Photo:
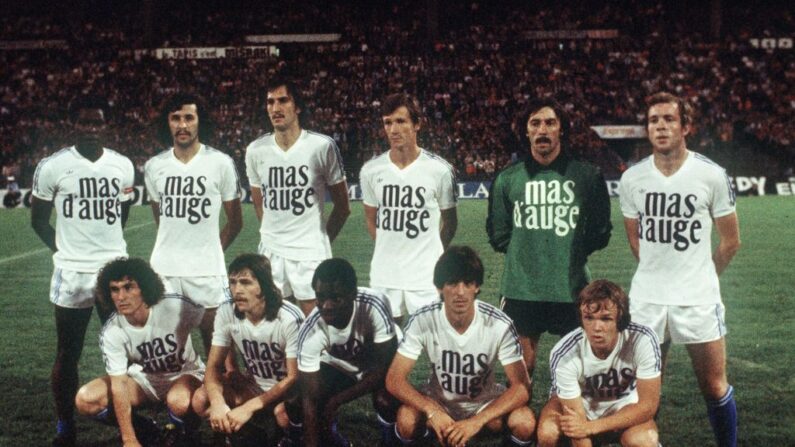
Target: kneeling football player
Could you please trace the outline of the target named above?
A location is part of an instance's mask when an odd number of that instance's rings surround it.
[[[208,419],[213,430],[231,436],[235,444],[248,445],[264,445],[261,439],[255,439],[260,433],[246,425],[254,414],[263,410],[275,415],[278,426],[287,429],[288,421],[282,401],[297,379],[297,364],[298,332],[304,313],[296,306],[283,300],[280,292],[274,283],[268,258],[255,254],[242,254],[229,265],[229,284],[233,302],[222,304],[215,317],[214,330],[204,385],[193,395],[194,412]],[[236,371],[223,375],[224,360],[235,345],[246,363],[245,373]]]
[[[568,438],[573,447],[590,447],[594,440],[602,442],[619,442],[625,446],[658,446],[657,427],[653,419],[659,404],[661,385],[661,358],[657,337],[650,328],[631,322],[627,295],[618,285],[606,280],[596,280],[582,290],[576,303],[580,318],[581,327],[564,336],[554,347],[550,355],[550,365],[552,385],[550,399],[541,412],[538,431],[538,442],[540,447],[554,447],[564,438]]]
[[[397,346],[397,332],[386,296],[374,290],[357,286],[356,274],[349,262],[339,258],[330,258],[318,265],[312,280],[312,287],[316,293],[317,307],[307,318],[299,333],[298,363],[300,395],[287,401],[287,407],[291,426],[290,432],[281,445],[337,447],[347,447],[351,445],[337,429],[336,416],[341,405],[370,393],[381,427],[382,443],[387,444],[394,432],[394,419],[399,402],[386,391],[384,384],[386,373]],[[299,424],[303,419],[303,429]]]
[[[435,266],[433,280],[442,300],[421,308],[409,318],[403,338],[387,375],[387,390],[403,402],[398,412],[396,433],[404,445],[419,441],[432,431],[443,446],[463,446],[484,428],[494,432],[505,432],[506,444],[522,446],[531,445],[536,419],[527,404],[530,398],[529,377],[523,360],[521,347],[512,321],[499,309],[477,299],[484,273],[482,261],[470,247],[452,246],[440,257]],[[423,349],[427,352],[432,366],[432,373],[426,390],[420,392],[407,379]],[[497,362],[502,365],[509,383],[507,387],[495,382],[494,369]]]
[[[76,406],[79,412],[107,424],[118,425],[124,447],[152,444],[158,441],[159,434],[152,420],[136,414],[133,409],[148,404],[165,402],[175,428],[167,434],[166,445],[195,445],[199,419],[191,410],[192,395],[201,385],[204,374],[204,365],[193,349],[190,331],[199,325],[204,312],[202,307],[179,295],[165,295],[162,281],[146,261],[136,258],[120,258],[105,265],[98,275],[96,288],[97,300],[106,305],[112,302],[115,310],[103,327],[100,336],[100,346],[108,375],[96,379],[81,387],[76,398]]]

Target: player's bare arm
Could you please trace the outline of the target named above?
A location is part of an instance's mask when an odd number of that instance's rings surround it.
[[[367,230],[370,235],[372,240],[376,240],[376,223],[378,208],[374,207],[364,204],[364,211]]]
[[[31,226],[38,236],[44,243],[48,247],[54,252],[57,252],[55,230],[50,223],[50,219],[53,207],[52,201],[44,200],[31,195]]]
[[[332,243],[341,230],[351,212],[349,202],[347,182],[344,180],[341,182],[328,187],[333,207],[326,224],[326,231],[330,241]]]
[[[227,416],[233,431],[238,431],[245,423],[249,421],[255,412],[260,410],[283,399],[289,389],[296,382],[298,374],[297,359],[293,358],[286,358],[286,377],[277,383],[267,391],[250,399],[241,405],[231,410]]]
[[[661,388],[661,375],[653,379],[637,379],[638,402],[624,407],[615,413],[605,417],[590,421],[585,418],[584,409],[581,415],[577,412],[570,414],[564,407],[560,422],[562,431],[567,437],[574,438],[585,436],[591,436],[606,432],[626,429],[652,420],[658,408]],[[561,404],[571,410],[582,409],[581,398],[575,399],[561,399]]]
[[[445,210],[441,210],[440,238],[443,246],[446,249],[450,244],[457,230],[458,223],[457,214],[457,207],[453,207]]]
[[[416,361],[397,353],[394,358],[386,376],[386,390],[403,403],[410,406],[423,413],[426,418],[426,425],[433,430],[439,442],[444,444],[444,431],[455,422],[438,402],[417,391],[415,387],[408,381],[408,377],[414,366]]]
[[[713,220],[719,237],[719,242],[718,246],[713,254],[713,260],[718,276],[722,273],[729,264],[741,246],[738,218],[736,212]]]
[[[300,372],[299,377],[299,381],[301,388],[301,398],[303,415],[304,433],[304,444],[308,447],[315,447],[319,445],[319,435],[321,424],[319,413],[317,396],[319,396],[321,388],[320,375],[318,372]]]
[[[240,232],[243,226],[241,204],[239,199],[235,199],[223,202],[223,207],[226,217],[226,223],[220,233],[220,239],[223,250],[226,250],[232,243]]]
[[[636,260],[639,260],[639,249],[640,243],[638,231],[639,229],[639,224],[638,219],[634,218],[628,218],[624,217],[624,225],[630,249],[632,253]]]
[[[160,210],[159,203],[155,201],[151,201],[150,203],[154,221],[156,226],[159,226],[159,222]]]
[[[132,422],[132,406],[128,390],[128,381],[130,380],[126,374],[124,375],[110,376],[110,384],[111,398],[115,415],[119,428],[121,438],[124,447],[140,446],[135,433]]]
[[[522,359],[504,367],[505,372],[509,385],[506,391],[482,410],[470,418],[455,422],[443,432],[448,445],[457,446],[463,446],[487,424],[491,421],[502,418],[521,406],[526,405],[530,398],[528,372]]]
[[[250,188],[251,196],[251,200],[254,207],[256,217],[261,224],[263,215],[263,197],[261,187],[251,186]]]
[[[222,368],[226,357],[230,349],[229,347],[223,346],[212,345],[208,357],[205,373],[204,387],[206,392],[209,405],[208,413],[210,425],[215,431],[226,433],[232,433],[227,415],[231,410],[226,401],[223,394]]]
[[[126,225],[127,221],[129,217],[129,212],[132,204],[132,200],[126,200],[122,202],[121,203],[121,224],[123,229]]]

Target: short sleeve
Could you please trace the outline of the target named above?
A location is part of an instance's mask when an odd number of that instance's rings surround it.
[[[286,358],[296,358],[298,354],[298,337],[300,326],[300,320],[293,318],[287,318],[285,322],[282,326],[282,333],[284,341],[285,351]]]
[[[635,362],[637,366],[636,379],[651,379],[660,376],[661,372],[661,357],[658,339],[651,329],[645,328],[644,332],[639,332],[634,351]]]
[[[710,212],[713,218],[717,218],[725,216],[735,212],[735,208],[736,196],[730,180],[724,169],[711,177],[712,200]]]
[[[48,163],[51,158],[46,158],[39,163],[35,171],[32,192],[33,195],[37,198],[48,201],[53,201],[56,191],[55,179],[53,179],[50,167],[53,163]]]
[[[445,162],[445,168],[443,171],[440,181],[440,195],[438,199],[438,202],[440,210],[444,210],[452,208],[457,205],[457,185],[452,166],[451,166]]]
[[[382,343],[392,339],[396,336],[396,327],[391,312],[387,297],[379,292],[377,296],[373,297],[369,302],[369,316],[374,329],[373,338],[374,343]],[[374,292],[370,289],[370,293]]]
[[[302,372],[319,372],[321,353],[328,348],[328,339],[324,332],[317,327],[319,316],[318,318],[307,324],[311,325],[303,328],[299,334],[298,357],[298,369]]]
[[[222,200],[225,202],[241,198],[241,189],[237,171],[231,158],[227,156],[224,156],[224,162],[222,166],[223,171],[221,177],[221,184],[219,184],[219,188]]]
[[[337,145],[332,139],[326,147],[323,155],[324,173],[325,181],[327,185],[335,185],[345,180],[346,178],[344,170],[344,165],[339,147]]]
[[[564,399],[573,399],[581,396],[581,390],[578,378],[580,372],[579,366],[573,357],[567,357],[558,363],[556,368],[552,372],[553,382],[552,386],[553,390],[558,397]]]
[[[252,187],[261,188],[262,183],[259,175],[256,168],[256,159],[255,154],[256,150],[253,143],[247,147],[245,156],[246,172],[249,182]]]
[[[134,199],[133,192],[134,188],[135,170],[133,163],[127,158],[125,158],[124,175],[123,180],[122,191],[122,195],[120,198],[121,201],[128,201]]]
[[[376,192],[372,184],[372,170],[366,163],[360,174],[360,185],[362,193],[362,200],[365,205],[372,207],[378,207],[378,201]]]
[[[624,217],[631,219],[635,219],[639,218],[639,211],[632,199],[631,189],[629,183],[628,177],[625,173],[622,177],[619,184],[619,197],[621,210]]]
[[[511,364],[523,359],[521,347],[518,336],[512,323],[510,324],[503,333],[502,339],[499,346],[498,358],[501,364],[504,366]]]
[[[157,190],[156,184],[156,180],[154,177],[154,172],[155,168],[154,166],[155,160],[151,159],[145,164],[144,173],[144,180],[147,193],[149,197],[151,202],[159,202],[160,200],[159,192]]]
[[[107,375],[116,376],[127,374],[128,360],[126,351],[124,347],[126,335],[122,330],[116,327],[107,327],[100,336],[100,347],[105,365]]]
[[[409,321],[404,330],[402,339],[398,347],[398,353],[412,360],[417,360],[424,348],[424,334],[429,334],[430,332],[424,329],[421,319],[413,316]]]
[[[214,321],[212,341],[211,345],[216,346],[229,347],[232,343],[231,331],[234,324],[234,316],[232,308],[232,305],[223,304],[218,310],[215,316]]]

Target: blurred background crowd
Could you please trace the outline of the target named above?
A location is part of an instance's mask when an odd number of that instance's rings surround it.
[[[528,1],[478,2],[442,2],[438,0],[381,1],[221,2],[70,0],[55,6],[41,0],[12,1],[0,21],[0,189],[12,176],[21,187],[29,187],[38,160],[72,142],[66,112],[69,101],[81,91],[106,95],[112,105],[107,145],[132,158],[140,174],[147,159],[162,149],[155,139],[152,123],[163,98],[177,91],[193,91],[206,98],[217,121],[217,132],[210,144],[233,155],[242,171],[245,146],[269,128],[263,100],[265,79],[282,70],[300,79],[311,120],[306,127],[331,135],[341,148],[350,181],[356,182],[361,163],[388,148],[382,130],[379,101],[391,92],[404,91],[417,95],[427,118],[419,143],[454,163],[460,180],[491,179],[498,170],[527,153],[524,124],[517,119],[526,101],[537,96],[555,96],[569,112],[574,128],[564,148],[600,165],[608,178],[617,178],[625,167],[646,154],[644,140],[601,140],[589,126],[643,124],[644,97],[663,89],[687,97],[698,112],[695,132],[688,140],[691,147],[746,175],[791,175],[795,157],[795,50],[779,39],[795,37],[794,18],[787,2],[758,4],[726,0],[699,2],[648,2],[636,0],[581,2]],[[249,35],[338,33],[335,43],[277,43],[278,55],[213,59],[159,59],[138,49],[247,46]],[[49,42],[50,48],[18,49],[24,41]],[[774,44],[758,48],[765,37]]]

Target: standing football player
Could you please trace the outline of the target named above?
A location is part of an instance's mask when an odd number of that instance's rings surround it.
[[[654,418],[659,404],[661,384],[661,356],[657,337],[650,328],[631,322],[628,296],[618,285],[606,280],[596,280],[581,291],[576,304],[580,318],[581,327],[564,336],[553,348],[550,355],[550,368],[552,383],[550,400],[542,410],[538,431],[539,447],[555,447],[564,438],[568,439],[573,447],[590,447],[594,440],[605,443],[618,442],[623,446],[658,447],[658,433]]]
[[[563,147],[569,133],[569,122],[566,112],[556,101],[538,98],[529,104],[523,120],[529,141],[529,152],[524,161],[511,165],[499,173],[491,186],[487,224],[488,241],[496,251],[505,253],[505,265],[501,281],[502,309],[514,322],[519,333],[526,365],[532,379],[536,358],[536,352],[541,335],[545,332],[562,336],[579,326],[574,302],[579,292],[590,280],[590,273],[586,265],[588,256],[607,245],[612,227],[610,220],[610,203],[605,181],[598,168],[589,163],[572,158]]]
[[[230,299],[223,251],[230,246],[242,227],[239,182],[232,157],[202,143],[212,136],[213,124],[205,104],[199,97],[189,94],[176,94],[165,102],[157,122],[159,138],[163,144],[174,144],[171,148],[153,157],[146,163],[144,171],[146,186],[158,231],[151,259],[152,266],[161,276],[168,292],[182,295],[205,307],[206,311],[200,325],[205,352],[209,352],[215,311],[220,304]],[[219,220],[222,208],[226,217],[226,225],[219,231]]]
[[[403,317],[438,299],[438,293],[433,283],[432,272],[436,261],[454,237],[457,227],[457,187],[453,168],[442,158],[417,145],[417,133],[422,127],[422,113],[418,101],[408,94],[401,93],[387,96],[381,108],[383,124],[390,150],[365,163],[360,175],[367,230],[375,242],[370,274],[370,287],[387,294],[394,318],[401,324]]]
[[[103,98],[92,96],[81,96],[72,101],[69,108],[69,119],[74,131],[75,146],[65,148],[42,160],[37,167],[33,182],[31,208],[31,224],[38,236],[53,252],[54,269],[50,289],[50,299],[54,306],[57,337],[57,349],[51,375],[51,382],[57,418],[57,433],[52,445],[67,446],[75,445],[74,400],[78,385],[78,363],[83,347],[85,334],[95,301],[93,292],[98,270],[107,262],[117,257],[126,256],[126,244],[123,238],[123,226],[127,219],[134,178],[134,166],[128,158],[102,146],[108,115],[108,102]],[[57,217],[55,229],[49,222],[54,207]],[[107,316],[98,305],[98,312],[102,320]]]
[[[247,424],[256,412],[265,411],[273,413],[279,426],[287,430],[288,422],[282,401],[297,379],[297,356],[299,327],[303,320],[303,314],[297,306],[283,300],[280,292],[273,282],[269,261],[263,255],[244,254],[237,257],[229,266],[229,281],[233,302],[222,304],[215,318],[213,341],[209,355],[204,386],[194,395],[193,406],[195,413],[209,419],[212,430],[239,438],[242,445],[263,444],[262,440],[252,439],[259,435],[256,430],[246,430]],[[223,368],[228,352],[235,347],[239,350],[246,365],[245,374],[236,371],[223,375]]]
[[[307,112],[300,91],[291,80],[275,76],[268,81],[266,110],[275,132],[263,135],[249,145],[246,151],[246,164],[252,199],[257,217],[261,223],[259,252],[269,258],[272,267],[274,280],[284,297],[294,299],[306,316],[315,308],[315,296],[311,286],[312,273],[321,261],[331,257],[331,243],[340,232],[350,212],[347,186],[343,163],[338,146],[333,139],[325,135],[303,129],[301,123]],[[333,206],[327,222],[323,222],[326,191],[329,193]]]
[[[529,379],[523,360],[520,343],[512,322],[503,312],[491,305],[476,299],[483,281],[484,269],[479,256],[469,247],[451,246],[437,261],[433,275],[441,300],[422,308],[409,318],[404,335],[386,378],[387,390],[404,403],[398,411],[396,432],[403,445],[410,444],[431,430],[443,446],[463,446],[484,428],[494,432],[504,432],[507,438],[504,445],[530,446],[535,428],[535,417],[527,404],[530,397]],[[427,351],[432,368],[426,391],[421,392],[408,381],[408,377],[423,350]],[[494,367],[498,361],[503,366],[509,387],[496,383]]]
[[[394,323],[385,296],[367,288],[357,288],[356,272],[347,261],[339,258],[332,258],[321,262],[311,281],[317,297],[317,307],[304,322],[299,334],[298,362],[300,394],[286,403],[292,429],[282,445],[338,447],[349,447],[350,443],[338,430],[336,417],[340,406],[366,394],[371,394],[381,429],[382,442],[389,442],[393,437],[395,416],[399,402],[386,391],[384,382],[388,367],[394,356],[397,345],[397,327]]]
[[[667,355],[671,343],[685,344],[702,394],[706,400],[708,417],[719,446],[735,446],[737,442],[737,413],[733,387],[729,385],[726,372],[725,311],[721,299],[718,275],[724,271],[740,247],[739,225],[735,209],[735,195],[725,170],[704,156],[687,149],[685,138],[692,131],[693,111],[687,101],[662,91],[647,100],[647,132],[653,151],[652,155],[627,170],[622,177],[619,192],[625,227],[631,251],[639,263],[631,284],[630,295],[633,320],[653,328],[662,343],[663,361]],[[715,252],[710,249],[713,225],[717,231],[719,242]]]
[[[107,375],[96,379],[81,387],[76,398],[78,412],[105,424],[118,426],[124,447],[152,445],[158,441],[159,433],[153,420],[134,413],[136,407],[164,402],[168,410],[170,420],[176,426],[168,434],[163,445],[187,446],[198,445],[198,431],[199,419],[191,409],[191,397],[201,385],[204,374],[204,365],[193,349],[190,333],[201,321],[205,308],[178,294],[164,294],[164,284],[146,261],[138,258],[120,258],[105,265],[97,276],[97,299],[116,309],[104,326],[99,339]]]

